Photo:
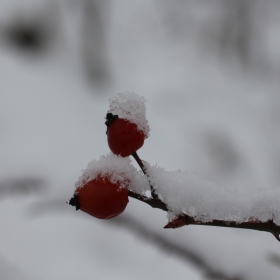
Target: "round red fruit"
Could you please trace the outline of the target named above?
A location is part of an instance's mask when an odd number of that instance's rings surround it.
[[[127,120],[119,118],[114,119],[108,127],[107,134],[108,144],[110,149],[113,153],[117,155],[121,155],[122,157],[126,157],[131,155],[143,146],[145,138],[145,134],[141,131],[140,131],[135,123],[132,123]]]
[[[128,192],[126,188],[120,187],[120,183],[112,183],[108,177],[104,177],[98,176],[98,177],[86,183],[81,187],[77,189],[74,196],[78,204],[78,208],[87,213],[97,218],[102,219],[109,219],[117,216],[123,212],[128,202]]]

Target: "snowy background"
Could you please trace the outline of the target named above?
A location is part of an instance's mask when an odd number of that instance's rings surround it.
[[[108,153],[104,122],[109,98],[119,92],[132,91],[146,98],[147,118],[151,128],[150,135],[138,155],[152,165],[157,164],[167,170],[185,170],[198,172],[223,187],[239,193],[249,195],[261,189],[280,188],[280,110],[279,78],[280,68],[279,3],[275,1],[249,1],[193,0],[183,1],[139,0],[93,1],[1,0],[0,19],[0,195],[0,280],[29,279],[171,279],[185,278],[194,280],[211,278],[204,273],[216,272],[214,279],[280,279],[280,244],[268,233],[247,230],[189,226],[174,230],[164,230],[167,214],[131,199],[124,213],[116,219],[101,221],[74,209],[65,203],[72,195],[75,183],[88,162]]]

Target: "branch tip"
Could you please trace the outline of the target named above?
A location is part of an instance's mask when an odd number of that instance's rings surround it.
[[[280,242],[280,240],[279,233],[272,233],[275,238]]]

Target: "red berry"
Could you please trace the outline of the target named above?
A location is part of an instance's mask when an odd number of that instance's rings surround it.
[[[78,188],[75,193],[78,205],[74,205],[83,211],[97,218],[102,219],[109,219],[114,217],[122,213],[126,207],[128,200],[128,191],[125,187],[120,188],[120,183],[112,183],[108,177],[104,177],[98,176],[98,177],[86,183],[81,187]]]
[[[132,123],[124,119],[118,118],[113,120],[108,127],[107,134],[108,144],[111,151],[115,154],[125,157],[129,156],[135,152],[142,147],[144,143],[145,135],[142,131],[140,131],[135,123]]]

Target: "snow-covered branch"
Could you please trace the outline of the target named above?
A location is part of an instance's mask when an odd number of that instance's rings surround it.
[[[221,220],[214,219],[214,220],[210,222],[206,222],[194,219],[194,218],[186,214],[181,214],[181,215],[167,224],[164,228],[178,228],[187,225],[195,225],[214,226],[223,227],[238,228],[256,230],[260,231],[264,231],[272,233],[278,241],[280,241],[279,237],[280,231],[280,227],[271,220],[264,222],[257,220],[252,219],[248,221],[239,223],[235,221]],[[167,206],[160,199],[150,198],[146,196],[135,193],[131,191],[127,191],[129,196],[145,203],[151,206],[151,207],[160,209],[164,211],[168,211]]]

